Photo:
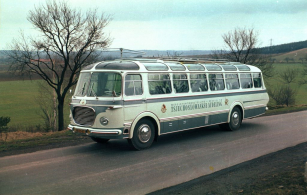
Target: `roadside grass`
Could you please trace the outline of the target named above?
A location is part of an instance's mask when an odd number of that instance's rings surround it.
[[[284,114],[284,113],[297,112],[305,110],[307,110],[307,105],[305,104],[303,105],[295,105],[287,107],[285,106],[268,106],[268,109],[270,109],[266,111],[265,116],[271,115]]]
[[[17,131],[19,132],[8,132],[0,134],[0,154],[3,152],[8,152],[17,150],[22,150],[31,148],[35,148],[35,151],[42,149],[38,147],[50,146],[50,148],[57,147],[72,145],[76,145],[81,143],[90,142],[91,140],[89,137],[81,135],[75,134],[68,130],[56,132],[41,133],[39,132],[33,133]]]

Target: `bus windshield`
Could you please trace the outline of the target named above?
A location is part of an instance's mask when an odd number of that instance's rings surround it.
[[[81,73],[76,90],[75,96],[79,96],[98,97],[116,97],[121,95],[121,87],[122,79],[121,75],[117,73],[107,72],[97,72],[95,73]]]

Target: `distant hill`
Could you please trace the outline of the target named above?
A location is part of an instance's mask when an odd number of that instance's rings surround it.
[[[259,48],[258,49],[261,53],[266,54],[276,54],[285,53],[298,50],[305,48],[307,48],[307,40],[303,41],[296,42],[283,44],[272,46],[265,47]]]
[[[305,62],[307,61],[307,48],[303,48],[303,49],[296,50],[281,54],[282,55],[278,55],[271,57],[277,61],[275,62],[302,62],[302,59],[304,63]]]

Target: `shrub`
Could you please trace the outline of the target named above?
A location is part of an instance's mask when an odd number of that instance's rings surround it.
[[[10,117],[0,117],[0,133],[1,133],[7,130],[8,126],[7,128],[7,125],[10,121]]]
[[[294,89],[292,89],[289,85],[285,85],[280,87],[273,89],[275,90],[268,90],[268,92],[271,98],[274,99],[277,105],[285,105],[287,106],[295,104],[295,96],[297,93],[298,92]]]

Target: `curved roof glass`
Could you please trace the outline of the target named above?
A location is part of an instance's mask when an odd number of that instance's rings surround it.
[[[164,71],[168,70],[168,69],[167,65],[166,65],[162,63],[143,63],[143,64],[147,70],[152,71],[162,71],[166,70]]]
[[[169,66],[171,70],[176,71],[183,71],[187,69],[181,64],[179,63],[174,63],[166,62],[165,64]]]
[[[139,70],[139,66],[135,63],[133,62],[121,61],[118,61],[114,62],[103,62],[98,64],[95,68],[95,69],[99,69],[116,70]]]
[[[204,64],[207,70],[210,71],[221,71],[222,69],[219,65],[213,64]]]
[[[185,66],[189,69],[187,70],[194,71],[203,71],[206,69],[200,64],[185,64]]]
[[[242,64],[240,65],[234,65],[241,71],[250,71],[250,68],[247,66]]]
[[[237,71],[237,68],[235,66],[231,65],[219,65],[226,71]]]

